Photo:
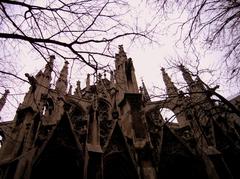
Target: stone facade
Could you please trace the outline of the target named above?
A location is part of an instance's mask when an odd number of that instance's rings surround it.
[[[54,60],[54,56],[50,57],[44,71],[40,71],[35,77],[26,74],[30,82],[31,86],[23,101],[19,106],[13,121],[0,123],[0,129],[2,138],[2,146],[0,150],[0,179],[49,179],[58,178],[109,179],[145,179],[170,178],[201,179],[240,178],[238,167],[240,163],[240,129],[239,114],[231,113],[233,109],[238,111],[236,100],[228,105],[215,102],[211,97],[214,93],[213,89],[206,87],[200,78],[193,79],[188,70],[183,65],[179,67],[189,87],[188,95],[177,89],[164,69],[161,69],[168,96],[165,100],[152,102],[143,83],[139,91],[134,71],[132,60],[127,58],[122,46],[119,46],[119,51],[115,59],[116,68],[109,80],[104,76],[99,75],[96,81],[91,85],[89,74],[86,80],[86,87],[82,89],[78,80],[74,93],[71,86],[67,93],[68,62],[65,63],[54,89],[50,88],[51,76]],[[174,113],[179,123],[174,123],[164,120],[160,113],[161,108],[170,108]]]

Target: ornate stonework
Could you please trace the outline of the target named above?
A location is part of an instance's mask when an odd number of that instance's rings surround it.
[[[207,88],[199,78],[193,79],[190,73],[183,65],[179,66],[184,78],[188,84],[190,93],[186,94],[178,90],[164,69],[162,69],[163,78],[168,96],[165,100],[152,102],[144,84],[138,89],[132,61],[126,54],[121,45],[115,61],[115,71],[111,73],[111,77],[109,81],[105,75],[99,75],[95,83],[91,85],[90,78],[88,74],[85,88],[81,88],[80,81],[78,81],[73,95],[71,86],[67,93],[68,62],[65,63],[56,84],[56,89],[50,88],[51,76],[54,57],[53,55],[43,71],[39,72],[35,77],[26,75],[31,82],[31,88],[18,108],[14,120],[10,122],[0,123],[0,133],[2,137],[0,153],[0,179],[17,179],[21,178],[28,179],[64,178],[105,179],[145,179],[170,178],[201,179],[240,178],[240,174],[238,164],[240,164],[240,119],[238,114],[232,113],[229,105],[215,102],[211,97],[213,89]],[[160,114],[162,108],[169,108],[175,113],[178,123],[167,122]],[[238,111],[237,98],[231,102]],[[3,101],[7,99],[5,94]]]

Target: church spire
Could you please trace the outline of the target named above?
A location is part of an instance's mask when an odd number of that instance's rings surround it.
[[[59,92],[64,93],[66,92],[67,88],[67,82],[68,70],[68,66],[69,62],[67,61],[65,61],[65,63],[60,73],[60,77],[58,79],[56,83],[56,88]]]
[[[121,95],[119,92],[118,98],[120,99],[123,97],[123,93],[139,93],[137,82],[135,74],[134,66],[131,58],[127,58],[126,53],[125,53],[122,45],[119,45],[119,53],[114,57],[116,58],[115,63],[116,71],[115,69],[115,74],[116,84],[118,88],[122,90],[122,91]]]
[[[53,70],[53,65],[55,57],[56,56],[52,55],[50,57],[49,63],[48,61],[45,67],[45,69],[43,73],[43,74],[51,80],[51,73]]]
[[[197,76],[195,82],[196,80],[196,84],[199,89],[199,90],[203,91],[207,90],[206,89],[203,82],[200,78],[201,77]]]
[[[0,99],[0,111],[1,111],[5,104],[7,99],[7,95],[10,93],[9,90],[5,90],[5,91],[3,95]]]
[[[184,80],[185,80],[190,88],[194,85],[194,80],[193,80],[191,75],[187,69],[186,69],[184,65],[180,64],[182,65],[179,65],[179,69],[180,69],[183,75]]]
[[[166,86],[168,96],[174,96],[178,95],[178,91],[174,84],[171,80],[171,79],[167,73],[166,72],[164,68],[161,68],[163,79],[164,82]]]

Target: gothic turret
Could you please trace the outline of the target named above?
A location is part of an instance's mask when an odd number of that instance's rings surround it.
[[[137,81],[136,80],[134,67],[131,58],[127,59],[126,53],[125,53],[122,45],[120,45],[119,48],[119,53],[114,57],[116,58],[115,62],[116,72],[115,70],[116,83],[117,87],[123,92],[132,93],[137,93],[139,92],[138,89]],[[121,98],[120,96],[119,98]],[[120,95],[121,97],[121,94]]]
[[[185,65],[184,67],[181,63],[181,65],[179,65],[179,68],[181,71],[184,79],[187,83],[189,87],[190,91],[191,91],[193,87],[195,82],[194,81],[192,78],[192,76],[189,71],[185,68]]]
[[[55,57],[54,55],[51,55],[49,60],[45,66],[45,68],[43,72],[42,73],[41,69],[35,77],[36,80],[39,86],[41,86],[47,89],[50,87],[50,83],[52,79],[51,76],[51,74],[53,70],[53,65]]]
[[[202,81],[198,75],[195,80],[192,77],[192,76],[187,68],[182,65],[179,66],[179,67],[182,72],[183,77],[184,79],[187,83],[189,89],[190,95],[194,100],[194,101],[198,101],[203,99],[206,98],[206,94],[205,92],[206,90]]]
[[[50,60],[47,63],[45,67],[44,72],[42,72],[42,70],[39,71],[35,77],[27,73],[25,75],[28,79],[30,85],[29,92],[25,95],[24,100],[20,108],[30,107],[34,110],[38,111],[42,109],[43,105],[42,101],[37,103],[36,101],[41,101],[42,97],[46,94],[47,94],[50,88],[51,78],[51,74],[53,70],[53,64],[55,57],[56,56],[50,56]]]
[[[27,73],[25,75],[28,79],[30,85],[31,85],[29,90],[25,96],[23,102],[19,106],[16,113],[14,120],[14,125],[15,130],[10,138],[6,139],[6,144],[0,151],[0,157],[3,156],[7,159],[10,159],[16,157],[25,152],[29,150],[35,142],[39,126],[40,128],[40,116],[42,116],[44,107],[46,103],[46,99],[50,88],[51,75],[53,63],[53,57],[50,57],[50,61],[46,66],[46,67],[43,73],[41,69],[35,77]],[[19,166],[14,173],[15,177],[9,177],[12,178],[18,178],[17,176],[23,173],[20,166],[25,166],[28,159],[25,158],[21,161],[19,161]],[[13,141],[18,141],[15,143],[11,142]],[[30,154],[29,157],[31,156],[33,154]]]
[[[46,77],[48,77],[51,82],[51,73],[53,70],[53,65],[55,57],[56,56],[52,55],[51,54],[49,62],[46,64],[45,69],[43,73]]]
[[[65,63],[60,73],[60,75],[56,83],[56,90],[59,92],[64,94],[65,93],[66,93],[67,88],[67,84],[68,68],[68,63],[69,65],[68,61],[65,61]]]
[[[172,96],[176,96],[178,95],[178,91],[174,84],[171,80],[171,79],[167,73],[166,73],[164,68],[161,68],[163,79],[164,82],[166,87],[167,93],[167,94],[170,98]]]
[[[81,98],[82,97],[81,88],[81,84],[79,80],[78,79],[76,86],[77,84],[76,90],[75,88],[74,94],[75,96]]]

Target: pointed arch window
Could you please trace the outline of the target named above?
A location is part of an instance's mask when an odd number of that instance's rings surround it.
[[[51,115],[54,109],[54,103],[52,99],[51,98],[47,98],[45,102],[45,105],[43,107],[43,115]]]
[[[69,113],[70,119],[73,125],[73,127],[77,132],[79,135],[83,135],[85,136],[87,129],[87,121],[84,116],[84,112],[81,108],[81,107],[76,104],[71,103],[71,109],[70,107]],[[82,139],[84,138],[86,137],[82,137]]]
[[[109,106],[106,102],[102,101],[99,101],[98,108],[98,117],[99,121],[109,120]]]
[[[98,120],[100,123],[100,141],[101,145],[104,145],[106,143],[109,133],[110,130],[112,126],[112,121],[109,114],[110,110],[110,107],[108,103],[102,100],[100,100],[98,104]]]

